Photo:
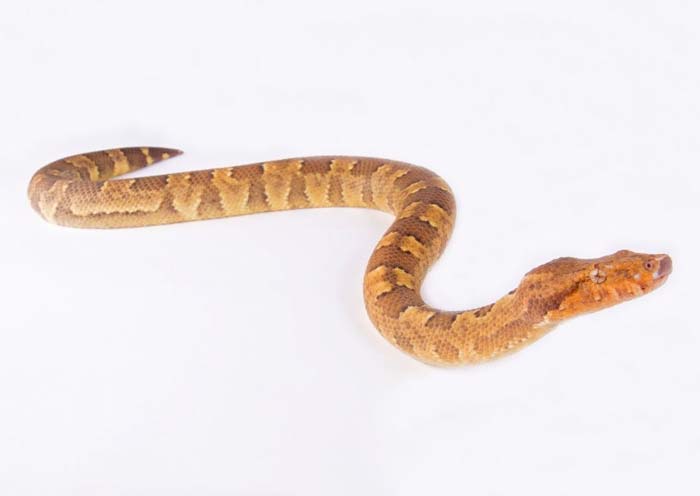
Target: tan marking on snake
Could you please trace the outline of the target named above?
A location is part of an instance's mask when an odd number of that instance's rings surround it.
[[[117,176],[125,174],[130,171],[128,160],[125,154],[121,150],[117,149],[118,150],[111,150],[107,152],[109,157],[114,163],[114,171],[112,175]]]
[[[201,187],[197,185],[193,185],[190,179],[190,173],[179,175],[170,175],[168,178],[168,187],[173,197],[172,205],[182,216],[184,220],[195,220],[198,216],[198,210],[201,200]]]
[[[397,193],[397,202],[401,203],[410,195],[428,187],[427,181],[416,181]]]
[[[149,147],[148,149],[144,147],[140,149],[146,159],[146,165],[150,165],[154,163],[154,160],[150,153]]]
[[[342,190],[343,203],[348,206],[357,207],[366,206],[362,196],[363,185],[363,181],[359,180],[352,180],[350,174],[357,164],[357,160],[347,159],[333,159],[331,162],[331,173],[340,179]]]
[[[401,238],[401,234],[397,232],[390,232],[383,237],[378,243],[377,248],[394,245]]]
[[[426,209],[423,215],[419,216],[419,219],[429,223],[432,227],[436,228],[440,227],[442,223],[446,223],[450,222],[450,216],[442,208],[437,205],[429,204]]]
[[[217,169],[212,172],[212,183],[219,193],[221,208],[225,211],[238,211],[243,214],[248,212],[249,185],[248,181],[237,179],[232,177],[230,169]]]
[[[263,166],[264,171],[263,176],[265,187],[265,192],[267,196],[270,207],[275,210],[281,210],[288,207],[288,199],[291,187],[292,180],[301,168],[301,161],[294,163],[283,164],[277,163],[265,163]]]
[[[396,268],[391,269],[396,279],[397,286],[402,286],[411,289],[415,289],[414,281],[412,275],[401,268],[396,267]]]
[[[424,208],[424,204],[421,202],[414,202],[404,208],[398,217],[401,219],[411,217],[416,215],[419,209]]]
[[[95,181],[99,180],[99,171],[95,162],[88,157],[82,155],[78,155],[80,156],[71,157],[64,159],[67,163],[73,166],[78,170],[83,170],[87,171],[89,176],[90,180]]]
[[[306,195],[309,201],[312,205],[323,206],[330,206],[328,195],[328,193],[330,178],[328,174],[316,173],[306,175]]]
[[[436,314],[436,311],[429,310],[425,307],[410,306],[400,313],[399,320],[400,322],[409,326],[415,326],[419,328],[424,326],[428,320]]]
[[[423,259],[426,255],[426,247],[419,242],[415,237],[409,235],[402,238],[400,242],[399,247],[402,251],[410,253],[415,257],[419,259]]]
[[[371,177],[370,183],[373,194],[373,200],[375,205],[381,210],[390,211],[389,198],[391,190],[385,187],[386,183],[393,185],[393,182],[400,177],[408,173],[408,169],[398,169],[389,164],[383,164]]]
[[[56,183],[50,186],[38,200],[38,211],[48,221],[53,222],[55,218],[56,209],[65,196],[65,192],[69,184],[67,181],[57,181]]]
[[[538,339],[563,320],[646,294],[663,284],[671,272],[671,257],[622,251],[595,259],[559,258],[527,272],[516,289],[491,304],[456,313],[428,307],[420,296],[420,286],[430,265],[438,258],[449,238],[455,219],[454,199],[448,185],[433,172],[401,162],[359,157],[314,157],[273,161],[259,164],[121,180],[110,179],[181,153],[173,149],[141,147],[108,150],[71,156],[43,167],[31,179],[28,192],[32,207],[46,220],[68,226],[97,228],[146,226],[295,208],[354,206],[374,208],[394,214],[397,218],[377,244],[369,262],[364,281],[365,306],[373,323],[388,341],[419,360],[444,365],[479,362],[508,354]]]
[[[137,180],[130,180],[108,181],[102,184],[97,194],[80,199],[71,197],[69,207],[70,211],[77,216],[84,217],[89,217],[93,215],[144,212],[156,212],[160,207],[163,199],[158,196],[144,192],[135,192],[132,188]]]
[[[387,277],[390,271],[386,266],[380,266],[366,274],[366,286],[371,293],[372,293],[375,300],[383,294],[390,292],[393,288],[392,283],[388,281]]]

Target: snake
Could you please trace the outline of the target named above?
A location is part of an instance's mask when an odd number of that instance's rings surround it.
[[[431,265],[440,257],[452,233],[456,217],[455,197],[447,183],[437,174],[425,168],[393,160],[348,156],[303,157],[236,166],[144,177],[113,179],[119,176],[181,154],[181,150],[158,147],[128,147],[84,153],[57,160],[38,170],[29,181],[28,196],[32,206],[45,220],[63,226],[83,228],[130,228],[294,209],[328,207],[358,207],[376,209],[394,215],[394,221],[375,246],[363,277],[364,304],[370,319],[381,335],[398,349],[425,363],[446,366],[480,363],[512,353],[537,340],[562,321],[645,295],[665,283],[672,270],[672,260],[667,254],[647,254],[624,250],[595,259],[564,257],[547,262],[526,273],[516,288],[491,304],[464,311],[447,311],[428,305],[421,296],[421,285]]]

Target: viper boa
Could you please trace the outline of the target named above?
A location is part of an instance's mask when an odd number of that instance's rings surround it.
[[[430,265],[440,256],[452,232],[455,219],[455,201],[449,186],[436,174],[424,168],[390,160],[356,157],[316,157],[291,159],[241,166],[129,179],[112,178],[182,153],[178,150],[163,148],[122,148],[71,156],[42,167],[31,179],[28,196],[34,209],[47,221],[66,226],[89,228],[137,227],[282,210],[323,207],[365,207],[392,213],[396,218],[372,252],[364,278],[364,298],[371,321],[389,342],[416,358],[429,363],[447,365],[478,362],[498,357],[531,343],[566,318],[601,309],[649,292],[664,283],[673,268],[668,255],[652,255],[622,251],[596,259],[559,258],[527,272],[517,288],[492,304],[468,311],[444,311],[426,305],[420,295],[420,286]]]

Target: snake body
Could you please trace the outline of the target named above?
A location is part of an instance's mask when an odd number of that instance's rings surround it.
[[[652,255],[623,251],[596,259],[558,258],[527,273],[517,288],[492,304],[466,311],[444,311],[425,304],[419,292],[428,268],[442,254],[455,223],[455,201],[449,186],[436,174],[424,168],[396,161],[357,157],[317,157],[282,160],[249,165],[128,179],[112,178],[182,153],[178,150],[163,148],[122,148],[75,155],[54,162],[40,169],[31,179],[28,196],[34,209],[47,221],[66,226],[89,228],[135,227],[293,209],[323,207],[364,207],[391,213],[396,218],[372,252],[364,278],[364,298],[369,317],[382,335],[391,343],[417,359],[433,364],[450,365],[479,362],[498,357],[531,343],[566,318],[604,308],[651,291],[663,283],[671,271],[671,259],[666,255]]]

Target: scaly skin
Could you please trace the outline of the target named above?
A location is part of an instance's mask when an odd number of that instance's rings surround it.
[[[386,339],[417,359],[433,364],[450,365],[481,362],[519,349],[543,335],[561,321],[583,313],[595,311],[647,293],[664,283],[671,271],[671,259],[666,255],[652,255],[623,251],[596,259],[558,258],[527,273],[517,288],[492,304],[473,310],[449,312],[426,306],[420,295],[420,286],[430,265],[440,256],[451,234],[455,217],[455,201],[448,185],[437,175],[426,169],[394,161],[356,157],[316,157],[282,160],[258,164],[131,179],[115,180],[111,178],[182,153],[170,148],[124,148],[77,155],[56,161],[39,170],[30,181],[29,196],[32,206],[47,221],[66,226],[92,228],[136,227],[291,209],[323,207],[367,207],[391,213],[397,217],[371,255],[364,281],[364,297],[369,317]]]

